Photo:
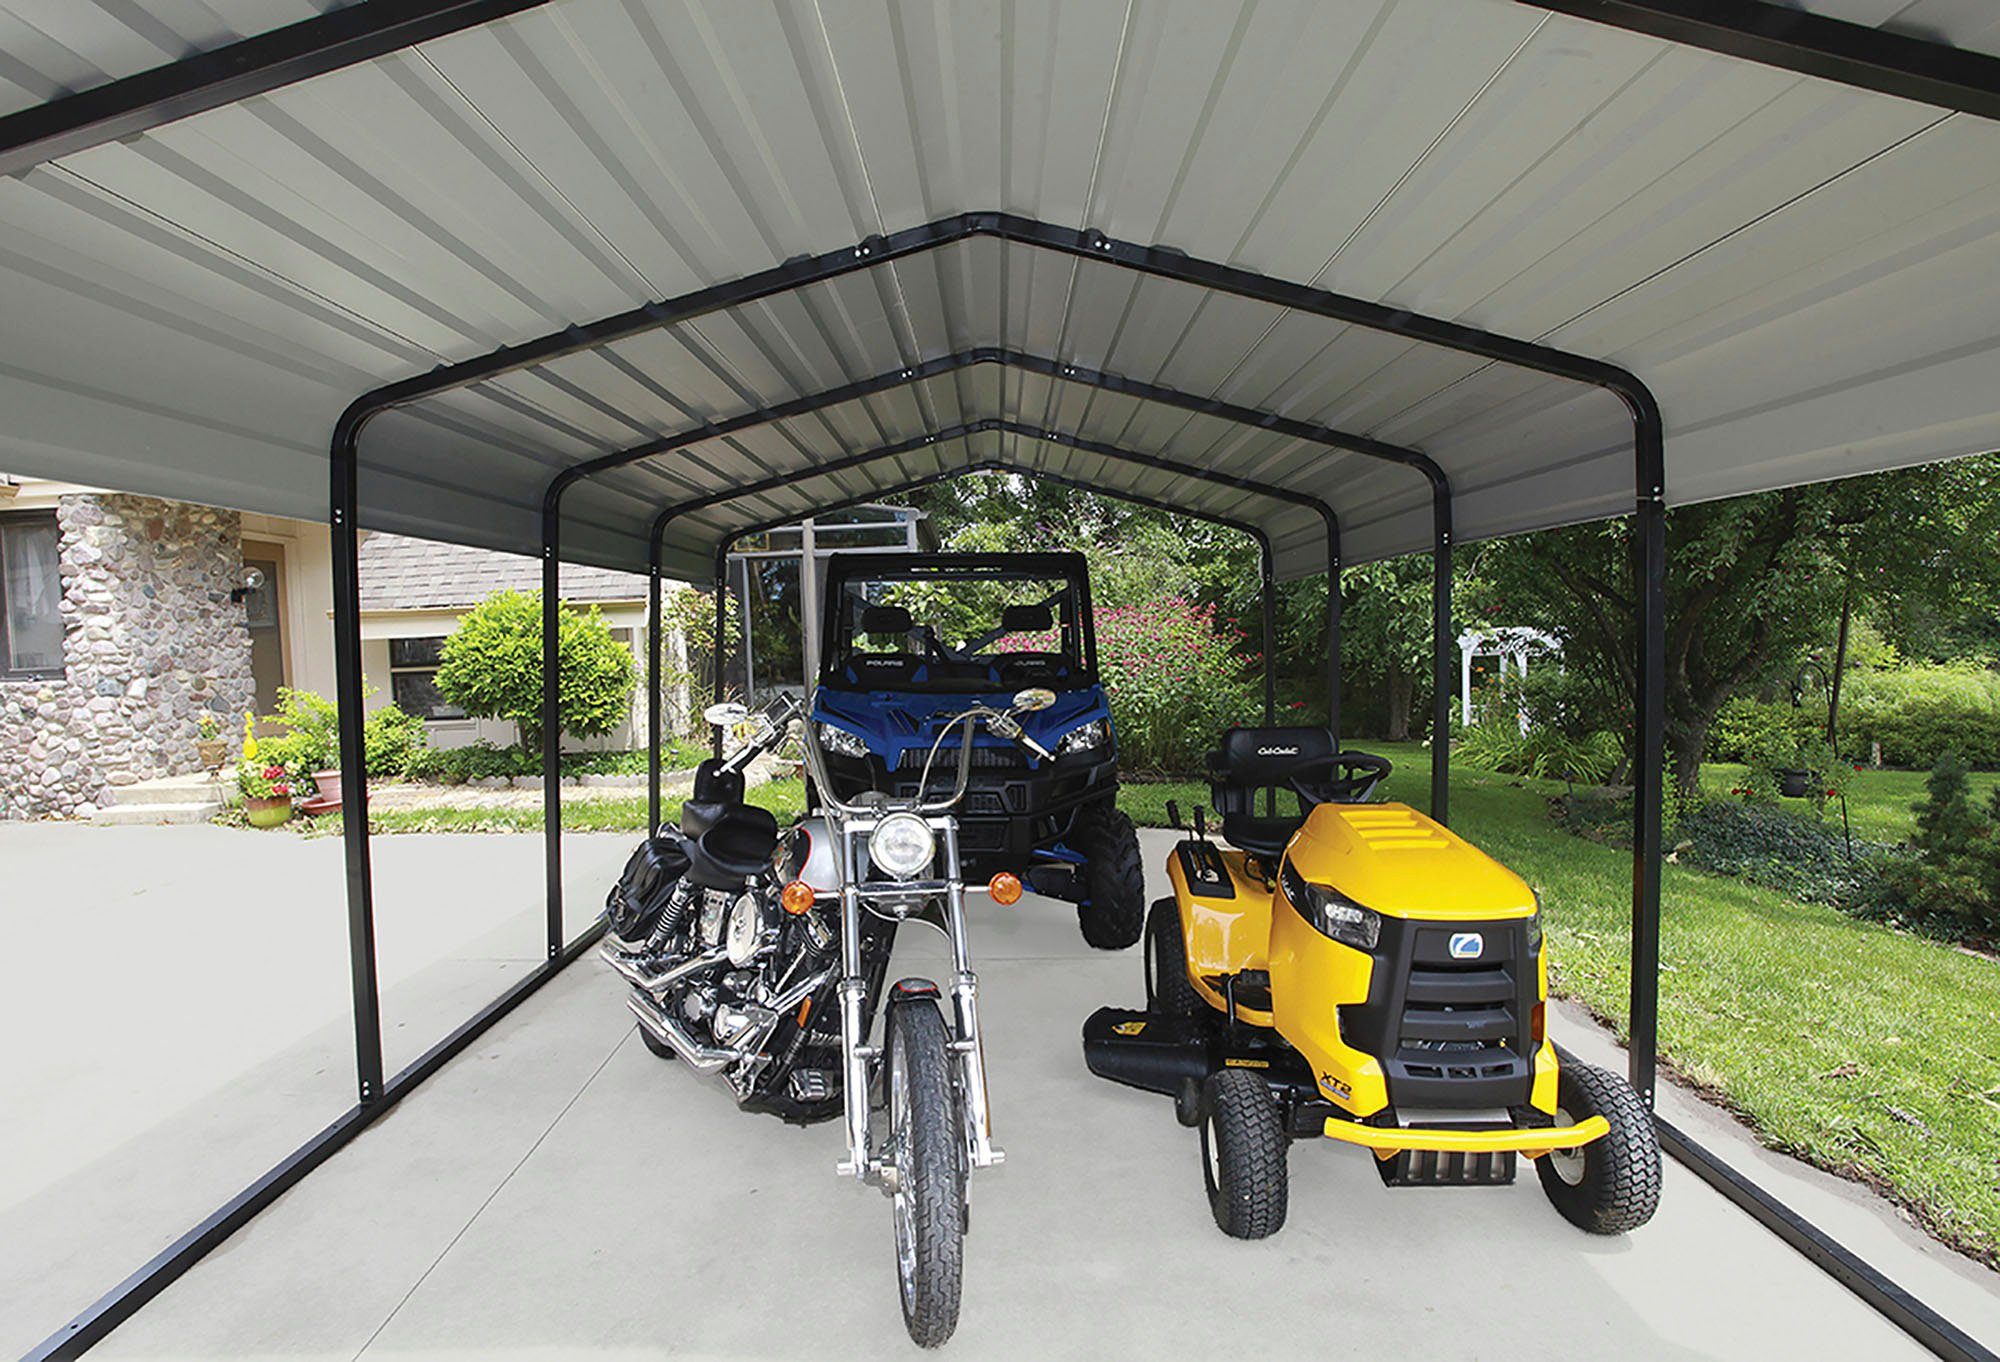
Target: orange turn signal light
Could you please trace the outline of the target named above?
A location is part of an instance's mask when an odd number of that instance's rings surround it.
[[[989,882],[988,889],[993,901],[1003,905],[1011,905],[1022,897],[1023,889],[1020,879],[1010,872],[1003,871],[994,875]]]
[[[781,891],[780,899],[781,905],[786,912],[792,915],[802,915],[811,910],[816,900],[816,891],[802,880],[793,880],[785,885]]]

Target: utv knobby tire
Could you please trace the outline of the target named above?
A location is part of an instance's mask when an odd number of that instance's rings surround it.
[[[1201,1138],[1204,1180],[1214,1220],[1224,1233],[1240,1239],[1261,1239],[1276,1233],[1285,1223],[1288,1204],[1287,1139],[1277,1107],[1260,1072],[1244,1069],[1224,1069],[1208,1077],[1202,1092]]]
[[[664,1060],[676,1060],[678,1056],[671,1046],[655,1037],[643,1023],[636,1025],[637,1031],[647,1049],[655,1056]]]
[[[1609,1134],[1567,1155],[1552,1152],[1536,1160],[1538,1176],[1548,1198],[1562,1216],[1590,1234],[1620,1235],[1645,1225],[1656,1211],[1662,1183],[1661,1153],[1653,1120],[1643,1101],[1622,1077],[1579,1061],[1559,1048],[1558,1105],[1562,1118],[1577,1124],[1597,1114],[1607,1118]]]
[[[1162,1016],[1193,1017],[1200,1015],[1205,1005],[1189,978],[1181,920],[1176,901],[1170,897],[1158,900],[1151,907],[1146,924],[1150,1010]]]
[[[1129,947],[1140,939],[1145,923],[1144,874],[1135,827],[1127,815],[1108,803],[1087,807],[1079,812],[1075,835],[1078,849],[1085,858],[1083,871],[1086,900],[1077,907],[1079,926],[1086,943],[1099,949],[1116,950]]]
[[[912,1340],[926,1349],[943,1345],[955,1330],[960,1306],[965,1169],[961,1156],[962,1124],[944,1023],[933,1001],[895,1003],[888,1012],[884,1093],[889,1107],[893,1140],[898,1101],[896,1072],[907,1078],[909,1106],[908,1149],[896,1155],[900,1176],[907,1173],[910,1229],[913,1266],[904,1272],[903,1222],[898,1223],[898,1284],[906,1327]]]

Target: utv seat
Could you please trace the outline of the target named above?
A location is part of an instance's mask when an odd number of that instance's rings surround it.
[[[1331,756],[1338,748],[1329,730],[1307,727],[1230,728],[1218,749],[1207,754],[1213,807],[1222,818],[1222,837],[1231,845],[1253,856],[1275,861],[1310,811],[1306,798],[1288,785],[1288,774],[1304,762]],[[1297,812],[1291,815],[1258,814],[1259,794],[1276,788],[1296,804]]]

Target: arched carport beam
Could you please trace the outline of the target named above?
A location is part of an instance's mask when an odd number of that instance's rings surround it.
[[[1449,819],[1449,700],[1453,540],[1451,486],[1445,471],[1423,451],[1307,421],[1009,347],[972,347],[686,430],[565,467],[551,479],[542,502],[545,631],[553,639],[563,496],[580,481],[711,441],[888,392],[979,365],[994,364],[1129,397],[1405,467],[1422,474],[1431,489],[1433,522],[1431,813],[1442,823]],[[1266,543],[1264,553],[1263,612],[1272,635],[1274,561]],[[660,627],[657,584],[649,587],[648,638],[657,639]],[[656,583],[660,572],[657,534],[650,543],[649,575]],[[557,709],[554,698],[544,694],[545,726]],[[656,677],[660,666],[649,653],[649,666]],[[545,674],[553,674],[553,663],[545,656]]]
[[[349,406],[335,427],[330,460],[336,628],[337,697],[343,711],[342,766],[355,776],[345,797],[350,938],[354,949],[358,1065],[366,1101],[372,1064],[379,1088],[379,1022],[375,1019],[372,906],[365,813],[357,543],[354,528],[358,436],[369,419],[385,410],[629,337],[981,236],[1032,246],[1427,343],[1603,389],[1623,401],[1633,421],[1635,453],[1635,567],[1640,633],[1635,700],[1637,715],[1630,1058],[1633,1083],[1650,1104],[1655,1086],[1662,795],[1659,746],[1664,724],[1664,432],[1656,400],[1641,379],[1613,364],[1493,332],[1187,255],[1174,249],[1119,241],[1094,230],[1062,227],[1007,213],[972,212],[873,237],[833,251],[795,258],[751,275],[578,325],[373,390]],[[561,931],[559,885],[548,912],[552,954]],[[370,998],[360,999],[365,973]]]
[[[1215,513],[1195,511],[1139,493],[1123,490],[1111,491],[1077,479],[1033,469],[1024,462],[990,458],[943,471],[945,478],[989,471],[1017,471],[1077,490],[1091,492],[1243,532],[1258,545],[1263,607],[1264,718],[1267,724],[1274,721],[1275,709],[1273,584],[1274,558],[1269,534],[1256,524]],[[649,826],[658,828],[662,805],[662,777],[660,747],[662,719],[660,700],[661,652],[658,623],[654,624],[649,642],[648,781]],[[721,691],[720,645],[726,585],[726,560],[730,546],[756,529],[733,531],[716,556],[717,649],[715,695],[719,700]],[[656,520],[652,541],[656,568],[651,575],[650,615],[657,622],[659,614],[660,575],[657,564],[658,550],[668,517]],[[858,500],[848,499],[822,509],[834,511],[870,498],[911,490],[909,483],[872,489]],[[954,437],[947,431],[923,439],[918,448]],[[790,516],[766,528],[790,523],[797,516]],[[926,486],[943,478],[928,478],[920,484]],[[880,451],[879,457],[890,457],[890,451]]]
[[[674,521],[742,498],[765,495],[805,481],[857,470],[934,446],[987,433],[1003,433],[1058,444],[1104,458],[1254,494],[1310,510],[1320,517],[1326,533],[1329,582],[1327,614],[1329,634],[1328,686],[1331,721],[1337,726],[1340,704],[1338,654],[1339,600],[1339,526],[1335,511],[1320,498],[1291,489],[1189,465],[1020,422],[988,419],[957,425],[664,507],[648,533],[653,579],[657,583],[664,535]],[[657,710],[657,698],[651,700],[654,734],[649,734],[649,800],[653,822],[658,823]],[[726,545],[743,536],[799,518],[797,511],[763,525],[731,531],[717,560],[726,556]],[[860,496],[815,509],[815,513],[906,489],[901,486],[872,489]],[[1122,490],[1062,478],[1064,485],[1126,497]],[[649,645],[649,684],[657,696],[658,644]],[[1256,532],[1267,569],[1272,559],[1267,535]],[[1248,529],[1247,525],[1219,516],[1202,514],[1201,518]],[[1126,496],[1132,501],[1180,510],[1149,498]],[[948,472],[961,476],[968,468],[961,464]]]

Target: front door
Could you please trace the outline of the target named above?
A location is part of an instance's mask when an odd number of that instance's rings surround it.
[[[243,548],[246,582],[251,568],[262,574],[262,584],[246,593],[244,603],[251,647],[251,667],[255,690],[255,704],[258,715],[268,715],[277,708],[279,688],[287,684],[284,614],[283,549],[278,546],[245,541]]]

